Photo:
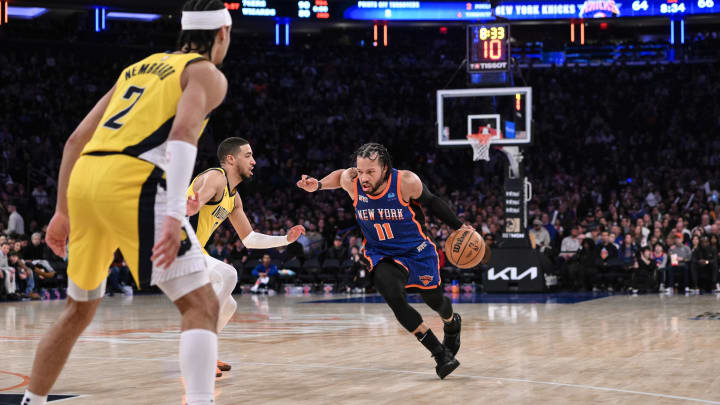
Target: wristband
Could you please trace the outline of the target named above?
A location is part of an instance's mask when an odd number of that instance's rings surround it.
[[[172,140],[167,142],[166,152],[167,166],[166,170],[167,202],[166,215],[181,220],[186,217],[187,203],[187,190],[191,179],[198,147],[189,143],[182,141]]]

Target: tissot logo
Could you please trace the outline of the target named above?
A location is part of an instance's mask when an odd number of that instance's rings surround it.
[[[488,280],[496,280],[500,279],[508,281],[513,280],[521,280],[528,276],[530,280],[532,280],[538,277],[538,272],[537,267],[531,267],[526,270],[518,275],[518,271],[517,267],[506,267],[501,271],[496,273],[494,267],[489,269],[488,274]]]

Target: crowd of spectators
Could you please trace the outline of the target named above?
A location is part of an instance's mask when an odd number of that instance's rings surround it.
[[[527,209],[533,225],[530,234],[551,265],[545,271],[559,275],[560,288],[671,292],[676,282],[682,292],[719,289],[717,274],[720,231],[719,175],[720,141],[713,136],[720,130],[720,71],[717,62],[577,67],[523,68],[516,77],[533,88],[533,145],[524,150],[523,168],[535,190]],[[453,76],[465,49],[444,39],[428,42],[427,48],[401,42],[389,48],[362,47],[341,37],[331,45],[312,40],[286,48],[267,47],[265,41],[237,37],[223,68],[230,83],[226,102],[214,112],[199,146],[197,171],[216,165],[214,147],[227,136],[249,138],[257,161],[254,179],[241,185],[240,192],[249,218],[257,231],[281,236],[294,224],[303,224],[309,232],[296,243],[268,252],[269,265],[291,270],[277,279],[320,285],[331,283],[343,291],[361,291],[369,286],[365,261],[350,199],[341,192],[306,193],[293,186],[302,173],[317,177],[350,165],[349,154],[363,142],[383,142],[393,154],[395,167],[414,170],[433,191],[449,201],[463,220],[474,226],[493,247],[500,241],[503,224],[502,189],[507,163],[503,154],[492,150],[488,164],[473,163],[470,149],[440,149],[432,146],[435,128],[434,92],[443,86],[465,87],[463,75]],[[111,87],[122,67],[152,52],[172,48],[168,40],[109,48],[70,33],[63,44],[45,38],[31,42],[9,38],[0,57],[0,185],[0,230],[11,249],[0,257],[5,294],[11,294],[8,279],[16,280],[14,293],[31,297],[64,282],[64,261],[42,246],[42,234],[53,210],[57,174],[63,142],[99,97]],[[206,249],[212,256],[233,264],[246,284],[274,274],[259,270],[264,252],[247,251],[227,223],[214,234]],[[447,264],[441,248],[452,230],[430,215],[426,224],[440,251],[444,280],[480,281],[479,272],[461,274]],[[121,257],[115,257],[109,281],[116,291],[131,283]]]

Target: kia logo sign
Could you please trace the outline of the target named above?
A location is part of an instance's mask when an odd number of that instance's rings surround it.
[[[496,273],[494,267],[489,269],[487,277],[489,281],[497,280],[500,279],[508,281],[513,280],[521,280],[528,276],[530,280],[535,280],[538,276],[538,271],[537,267],[531,267],[519,275],[517,273],[517,267],[505,267],[501,272]]]

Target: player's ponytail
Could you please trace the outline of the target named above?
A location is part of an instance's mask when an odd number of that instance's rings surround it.
[[[201,54],[209,54],[214,44],[216,34],[218,29],[212,30],[185,30],[181,31],[176,45],[176,49],[186,53],[195,52]],[[219,0],[188,0],[183,7],[183,11],[207,11],[220,10],[225,8],[224,3]]]

